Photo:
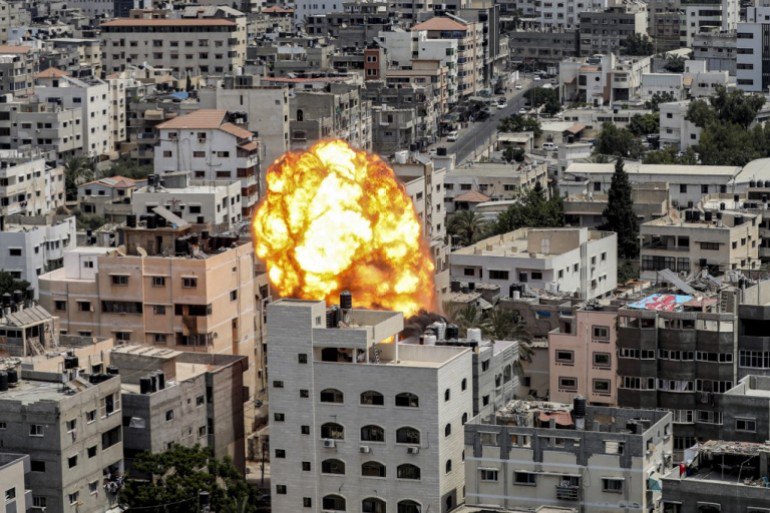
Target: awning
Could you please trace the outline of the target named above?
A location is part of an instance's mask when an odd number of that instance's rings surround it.
[[[542,422],[550,422],[551,419],[553,419],[557,425],[564,426],[572,426],[573,424],[572,417],[570,412],[564,411],[560,411],[556,412],[540,412],[538,418]]]
[[[648,490],[653,491],[662,491],[661,475],[657,472],[653,472],[648,478],[647,483]]]

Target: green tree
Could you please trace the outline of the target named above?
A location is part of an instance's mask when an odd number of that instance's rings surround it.
[[[677,99],[676,95],[672,92],[655,92],[650,99],[645,102],[645,107],[655,112],[659,112],[660,109],[659,106],[662,103],[666,103],[676,101]]]
[[[634,33],[621,43],[620,53],[624,55],[641,56],[651,56],[654,52],[654,48],[653,43],[648,36]]]
[[[563,208],[563,200],[560,196],[556,195],[546,199],[546,191],[539,182],[522,197],[520,201],[499,214],[497,219],[492,228],[490,235],[503,234],[524,227],[558,227],[563,226],[564,213]]]
[[[0,270],[0,295],[7,293],[13,294],[14,291],[19,290],[25,293],[30,286],[30,283],[25,280],[17,279],[9,272]]]
[[[463,247],[468,246],[478,241],[486,235],[487,224],[477,212],[469,210],[463,210],[454,213],[450,216],[447,225],[447,231],[451,237],[450,241]]]
[[[514,114],[514,115],[501,119],[498,125],[498,130],[501,132],[511,133],[512,132],[532,132],[535,138],[542,136],[542,130],[539,121],[533,118]]]
[[[619,257],[626,259],[636,258],[639,253],[638,238],[639,228],[638,221],[633,209],[632,191],[628,176],[624,169],[623,159],[619,158],[615,164],[615,171],[612,177],[610,188],[608,192],[608,202],[602,216],[607,220],[604,228],[616,232],[618,239],[617,245]]]
[[[103,172],[103,175],[108,177],[117,176],[122,176],[128,178],[140,180],[147,178],[147,176],[153,172],[153,165],[141,165],[136,161],[124,156],[122,156]]]
[[[619,157],[636,159],[642,155],[643,151],[641,144],[631,131],[625,128],[619,128],[611,122],[603,122],[601,131],[597,137],[595,145],[595,152],[600,154],[609,155],[614,155]]]
[[[77,200],[77,187],[94,179],[94,168],[92,163],[88,158],[81,156],[76,156],[68,159],[65,163],[63,167],[65,179],[65,189],[66,199],[70,201]]]
[[[687,165],[698,165],[698,157],[691,147],[680,153],[675,146],[667,146],[661,149],[647,152],[643,157],[643,163],[648,164],[664,164]]]
[[[485,332],[489,329],[489,322],[484,314],[482,309],[474,303],[465,303],[461,304],[455,303],[444,303],[444,311],[447,321],[456,324],[459,329],[461,337],[466,337],[468,328],[478,328]]]
[[[530,101],[533,107],[535,108],[543,106],[543,112],[550,115],[558,113],[561,109],[561,104],[559,100],[558,92],[555,88],[535,87],[529,91]]]
[[[130,510],[134,508],[157,513],[187,513],[197,511],[199,494],[202,490],[209,493],[211,510],[220,513],[251,513],[256,511],[254,493],[243,477],[228,458],[218,460],[212,457],[209,450],[198,446],[189,448],[174,444],[171,449],[161,453],[143,453],[136,459],[119,495],[119,504]]]
[[[674,73],[683,73],[685,70],[685,58],[677,55],[669,55],[666,59],[666,61],[663,67],[667,72]]]
[[[650,113],[646,114],[636,114],[631,117],[628,127],[628,129],[633,135],[638,136],[653,134],[657,134],[659,131],[659,116],[655,113]]]
[[[499,303],[494,307],[486,312],[487,320],[487,329],[486,334],[492,341],[497,340],[518,340],[519,359],[516,363],[516,371],[522,375],[522,361],[531,361],[533,353],[531,342],[531,336],[524,323],[513,311],[503,308]]]
[[[505,161],[509,163],[514,162],[523,162],[525,158],[525,152],[522,148],[513,146],[509,146],[505,148],[502,156]]]

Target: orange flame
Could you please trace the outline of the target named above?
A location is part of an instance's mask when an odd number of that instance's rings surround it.
[[[391,168],[378,156],[355,150],[342,140],[321,141],[302,153],[286,153],[267,170],[267,194],[254,215],[253,230],[257,256],[266,263],[270,282],[280,296],[308,299],[324,299],[329,303],[335,303],[341,290],[350,290],[356,307],[372,307],[401,311],[408,317],[423,308],[430,310],[435,306],[434,265],[428,248],[422,236],[420,222],[410,199]]]

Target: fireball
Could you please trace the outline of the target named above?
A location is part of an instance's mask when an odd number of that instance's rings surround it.
[[[321,141],[302,153],[286,153],[267,170],[267,192],[254,216],[253,227],[256,254],[266,263],[270,283],[280,296],[307,299],[324,299],[329,303],[335,302],[341,290],[350,290],[356,307],[379,308],[401,311],[408,317],[423,308],[429,310],[434,307],[434,265],[422,234],[421,224],[410,199],[391,168],[378,156],[355,150],[343,140]]]

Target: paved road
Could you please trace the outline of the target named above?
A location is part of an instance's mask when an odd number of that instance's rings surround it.
[[[504,109],[493,109],[490,118],[482,122],[478,122],[470,123],[468,128],[462,130],[459,135],[458,140],[453,143],[443,142],[438,143],[437,145],[447,147],[448,153],[454,153],[456,157],[456,164],[458,165],[468,158],[472,157],[477,148],[484,145],[489,138],[495,133],[498,124],[501,119],[516,113],[522,108],[525,103],[524,95],[532,86],[534,82],[528,81],[522,90],[515,90],[513,95],[508,99],[508,107]]]

